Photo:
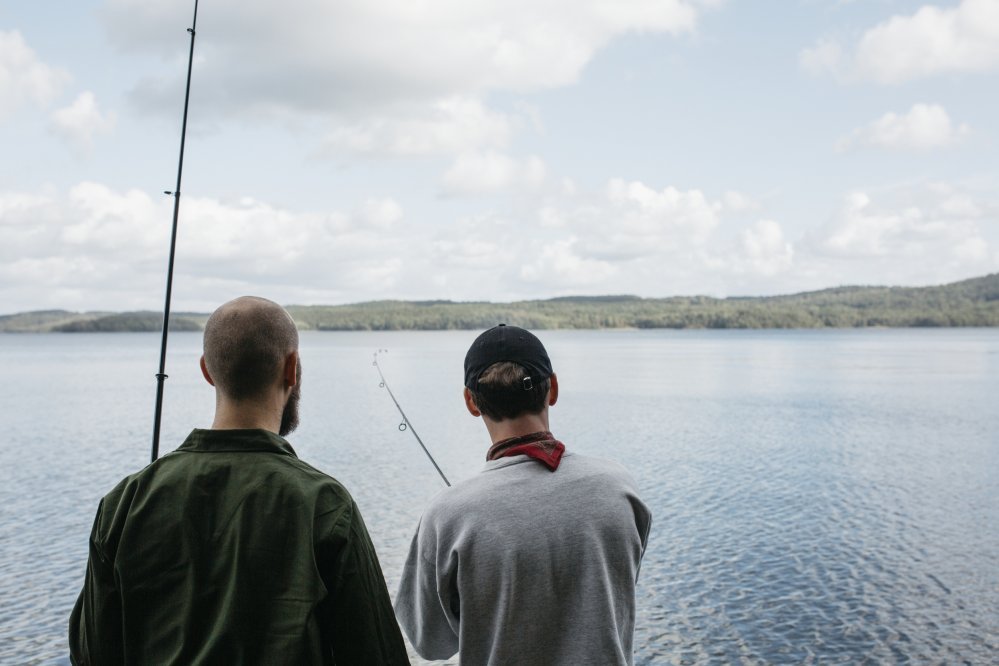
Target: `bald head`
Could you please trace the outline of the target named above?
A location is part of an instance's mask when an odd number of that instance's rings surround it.
[[[204,331],[204,353],[205,365],[216,387],[230,399],[237,400],[259,397],[272,385],[279,382],[286,357],[298,349],[298,331],[288,312],[276,303],[259,297],[244,296],[225,303],[210,316]]]

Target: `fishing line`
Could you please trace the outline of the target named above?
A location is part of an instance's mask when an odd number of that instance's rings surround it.
[[[388,351],[384,349],[380,349],[374,353],[373,365],[377,370],[381,380],[379,387],[387,390],[391,398],[401,415],[403,420],[397,428],[401,431],[405,431],[408,429],[414,436],[426,455],[434,466],[446,485],[450,488],[451,484],[413,427],[407,416],[392,392],[386,380],[378,362],[378,354],[384,352]]]
[[[179,156],[176,185],[174,191],[163,192],[174,197],[174,204],[168,264],[160,357],[157,377],[157,389],[151,455],[151,461],[155,461],[158,457],[164,386],[165,379],[169,376],[165,373],[165,368],[174,264],[181,192],[181,184],[190,92],[198,4],[198,0],[195,0],[192,27],[187,29],[190,36],[190,44]]]

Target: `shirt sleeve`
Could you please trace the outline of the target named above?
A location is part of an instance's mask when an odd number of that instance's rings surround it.
[[[115,584],[113,564],[100,549],[99,529],[103,508],[103,499],[96,514],[89,544],[89,554],[84,586],[71,614],[69,626],[69,643],[71,663],[76,666],[107,665],[124,664],[122,615],[120,595]]]
[[[646,551],[653,521],[653,517],[649,508],[640,498],[635,490],[631,490],[626,496],[631,506],[634,516],[635,524],[640,540],[641,547],[638,559],[638,565],[636,569],[636,584],[640,572],[641,562]]]
[[[460,604],[455,587],[449,584],[451,577],[448,571],[439,571],[435,552],[432,557],[426,557],[423,552],[423,541],[429,537],[424,531],[424,524],[422,520],[413,538],[403,570],[400,585],[395,604],[396,615],[408,638],[421,657],[428,659],[446,659],[457,653],[459,648],[459,638],[458,633]]]
[[[340,512],[330,530],[330,538],[320,550],[320,562],[328,588],[325,622],[335,661],[339,664],[379,665],[410,664],[408,654],[392,606],[375,550],[357,506],[351,501],[349,510]]]

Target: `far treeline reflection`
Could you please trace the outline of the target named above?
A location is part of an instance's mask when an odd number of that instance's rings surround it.
[[[714,298],[703,296],[652,299],[633,296],[583,296],[503,303],[435,301],[382,301],[336,306],[287,306],[301,330],[471,330],[487,328],[500,321],[531,329],[667,328],[724,329],[898,327],[999,327],[999,273],[945,285],[929,287],[843,287],[783,296]],[[161,330],[162,314],[154,312],[107,313],[101,312],[76,313],[62,310],[48,310],[0,316],[0,332],[136,332]],[[171,316],[171,330],[202,330],[208,314],[179,312]]]

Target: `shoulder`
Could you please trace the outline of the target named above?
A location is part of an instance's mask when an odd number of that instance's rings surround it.
[[[147,482],[150,477],[155,473],[156,466],[159,461],[147,465],[142,469],[127,476],[120,480],[101,500],[101,508],[105,512],[124,503],[130,503],[132,499]]]
[[[337,479],[297,457],[281,456],[278,464],[285,488],[284,492],[297,497],[297,501],[310,506],[317,524],[329,525],[333,524],[343,527],[350,528],[362,520],[354,498],[346,486]]]
[[[155,462],[138,471],[123,478],[100,500],[91,535],[91,540],[105,558],[111,557],[116,547],[117,541],[135,501],[141,494],[155,464]]]
[[[330,493],[345,499],[351,499],[351,495],[345,486],[337,479],[325,472],[298,458],[286,457],[281,460],[288,468],[288,474],[294,477],[324,493]]]
[[[475,523],[483,506],[490,506],[497,492],[496,476],[480,473],[437,492],[426,505],[419,522],[418,532],[422,537],[434,540],[463,530],[471,523]]]
[[[597,457],[575,453],[567,453],[563,458],[559,471],[565,471],[568,476],[575,476],[604,479],[610,482],[615,482],[634,488],[636,484],[630,472],[621,464],[615,461]]]
[[[476,494],[474,479],[461,481],[450,487],[441,490],[434,495],[425,507],[421,521],[425,524],[447,519],[451,515],[461,512],[456,507],[466,503],[468,499]]]
[[[628,470],[621,464],[610,460],[577,454],[563,458],[563,466],[568,462],[567,471],[571,470],[581,481],[576,485],[583,485],[582,479],[587,479],[590,486],[595,491],[619,497],[634,517],[642,538],[643,547],[647,540],[652,520],[652,514],[646,503],[641,498],[637,484]]]
[[[228,472],[223,475],[229,481],[224,484],[231,492],[234,483],[240,485],[245,493],[281,496],[297,504],[312,505],[315,513],[353,507],[354,500],[347,488],[335,478],[293,455],[270,455],[263,457],[250,453],[254,457],[251,463],[234,463],[242,469],[237,473]],[[101,501],[101,514],[125,513],[133,503],[142,498],[160,494],[165,491],[172,493],[185,492],[200,474],[216,474],[230,462],[209,468],[200,466],[201,461],[192,454],[174,451],[121,480]]]

